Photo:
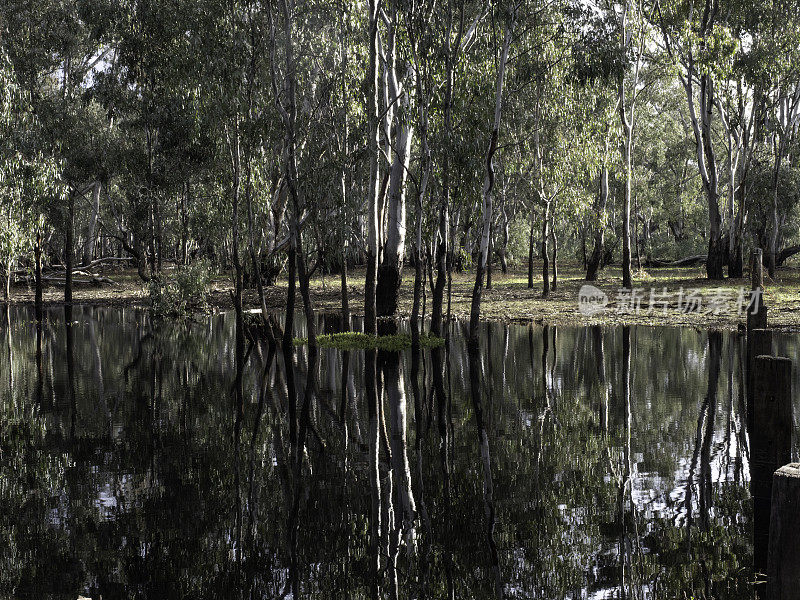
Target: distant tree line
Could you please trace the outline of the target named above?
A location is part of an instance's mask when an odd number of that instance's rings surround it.
[[[264,307],[264,288],[288,276],[287,316],[293,310],[296,285],[308,315],[313,313],[309,281],[316,272],[340,272],[346,301],[348,266],[365,266],[365,330],[375,332],[377,316],[395,314],[402,280],[413,279],[415,318],[420,315],[423,289],[430,288],[431,332],[441,334],[448,280],[454,270],[475,269],[472,320],[478,322],[482,288],[491,285],[492,265],[527,264],[528,287],[538,286],[534,264],[541,264],[542,295],[555,288],[560,257],[583,264],[590,281],[610,262],[622,263],[622,285],[630,287],[635,269],[692,256],[705,263],[708,278],[741,277],[748,248],[763,247],[769,273],[800,249],[798,236],[800,84],[800,5],[794,1],[638,0],[353,1],[79,0],[67,3],[33,0],[0,5],[0,261],[7,295],[13,277],[29,277],[41,298],[44,269],[62,269],[66,301],[71,300],[74,269],[106,258],[130,259],[144,282],[162,276],[165,262],[187,265],[200,257],[233,274],[235,303],[240,309],[244,288],[256,288]]]

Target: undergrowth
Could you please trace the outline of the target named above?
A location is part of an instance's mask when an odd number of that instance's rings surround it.
[[[325,334],[317,337],[318,347],[333,348],[340,350],[359,350],[374,349],[386,351],[401,351],[412,347],[412,337],[407,334],[398,334],[377,336],[359,332],[342,332],[344,333]],[[426,334],[420,334],[420,347],[426,348],[439,347],[444,344],[444,339],[439,337]],[[308,344],[307,338],[294,338],[294,344],[299,346]]]

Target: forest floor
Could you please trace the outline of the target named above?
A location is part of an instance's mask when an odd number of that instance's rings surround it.
[[[607,295],[607,303],[602,310],[592,315],[579,310],[579,291],[585,283],[582,270],[575,264],[561,267],[557,289],[546,300],[541,297],[542,287],[540,267],[532,289],[528,289],[526,271],[493,272],[491,289],[484,290],[481,312],[484,319],[494,321],[559,325],[611,325],[626,324],[688,326],[700,328],[735,329],[745,322],[743,302],[749,301],[749,279],[729,279],[713,282],[705,279],[702,267],[653,269],[634,274],[633,294],[621,291],[621,277],[619,267],[607,267],[593,285]],[[764,296],[770,327],[800,332],[800,267],[780,268],[775,281],[766,280]],[[133,269],[109,269],[103,274],[115,282],[99,286],[75,286],[74,302],[99,305],[148,305],[147,291]],[[340,283],[338,275],[316,276],[311,282],[315,310],[331,312],[340,310]],[[453,273],[450,308],[452,316],[459,318],[469,316],[474,273]],[[227,309],[232,306],[230,277],[218,276],[213,279],[208,296],[211,309]],[[363,314],[364,270],[351,272],[349,280],[349,301],[352,314]],[[404,272],[399,309],[401,316],[409,316],[412,303],[413,271],[408,267]],[[285,305],[286,281],[282,280],[266,290],[268,309],[282,310]],[[34,297],[32,288],[17,286],[12,289],[12,303],[31,304]],[[63,287],[46,287],[44,298],[46,304],[59,304],[63,298]],[[245,306],[252,309],[260,307],[255,290],[246,290]],[[428,292],[426,315],[430,310],[430,296]],[[298,293],[297,308],[303,309]]]

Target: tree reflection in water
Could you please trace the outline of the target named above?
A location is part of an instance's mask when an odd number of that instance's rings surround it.
[[[0,449],[0,595],[24,597],[184,598],[188,597],[297,598],[597,598],[750,597],[752,550],[741,338],[678,328],[565,329],[485,325],[477,345],[468,345],[465,326],[454,323],[446,347],[389,353],[279,346],[237,333],[234,315],[215,315],[202,322],[154,322],[142,310],[75,307],[70,315],[53,309],[37,324],[32,310],[12,307],[2,324],[5,351],[0,354],[2,414]],[[780,336],[775,343],[783,355],[797,358],[797,340]],[[319,330],[337,329],[341,323],[320,318]]]

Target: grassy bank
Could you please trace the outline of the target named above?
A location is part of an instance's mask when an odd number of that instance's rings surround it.
[[[740,289],[749,290],[749,279],[739,279],[711,282],[705,279],[702,267],[661,269],[638,273],[634,278],[634,287],[640,290],[639,311],[627,307],[630,297],[618,294],[622,279],[618,268],[607,268],[595,285],[608,295],[608,305],[603,312],[595,315],[582,314],[578,309],[578,293],[584,283],[582,270],[566,265],[559,274],[559,285],[546,300],[541,298],[542,282],[538,276],[533,289],[528,289],[525,272],[493,273],[493,288],[485,291],[481,312],[485,319],[508,322],[530,322],[555,325],[617,324],[673,325],[729,329],[736,329],[745,319],[735,310]],[[779,270],[776,280],[766,282],[765,301],[769,308],[770,327],[800,331],[800,268],[787,267]],[[114,283],[96,287],[75,287],[74,302],[104,305],[146,305],[148,301],[146,290],[134,270],[117,270],[105,273]],[[315,308],[320,311],[335,311],[340,309],[339,277],[330,276],[313,278],[312,285]],[[451,313],[454,317],[468,317],[474,277],[472,273],[454,273],[452,282]],[[231,307],[231,280],[219,275],[214,278],[209,289],[209,303],[212,308],[226,309]],[[350,305],[353,315],[363,312],[364,271],[356,270],[349,279]],[[398,309],[403,317],[411,314],[413,272],[407,268]],[[286,281],[282,280],[275,286],[267,289],[268,308],[281,311],[285,305]],[[12,291],[12,303],[33,303],[33,289],[17,285]],[[678,305],[682,289],[684,301],[692,293],[701,299],[700,311],[684,312]],[[44,299],[47,304],[61,303],[63,288],[46,287]],[[248,290],[244,297],[247,308],[257,308],[259,304],[255,290]],[[657,293],[657,303],[649,310],[651,289]],[[723,307],[722,299],[727,301],[727,308]],[[667,297],[661,296],[666,287]]]

